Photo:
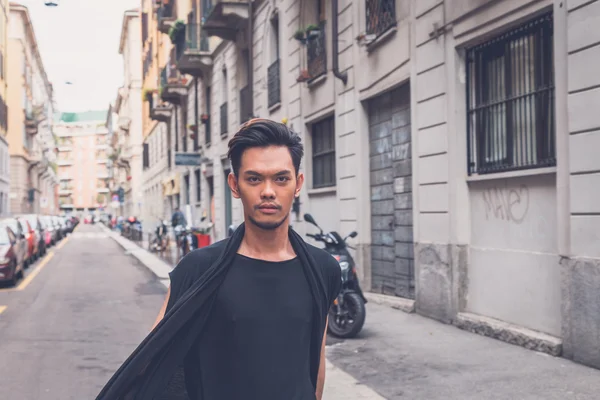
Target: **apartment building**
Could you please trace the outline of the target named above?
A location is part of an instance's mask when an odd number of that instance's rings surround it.
[[[7,75],[8,35],[9,1],[5,0],[1,0],[0,3],[0,216],[8,215],[10,211],[9,193],[10,171],[10,158],[8,150],[7,134],[8,122],[7,89]]]
[[[120,172],[119,177],[119,187],[123,188],[124,194],[124,200],[123,209],[124,215],[135,215],[141,218],[142,212],[142,205],[144,201],[142,169],[143,137],[142,112],[142,47],[140,13],[138,9],[124,12],[119,48],[119,53],[123,58],[123,68],[124,82],[123,87],[119,88],[114,110],[117,114],[115,139],[117,146],[115,150],[114,160]],[[121,175],[125,175],[125,180],[121,181]]]
[[[600,226],[598,219],[598,161],[594,151],[600,130],[600,121],[594,107],[600,103],[599,78],[596,69],[600,55],[600,1],[504,0],[354,0],[265,1],[239,2],[173,0],[156,5],[144,1],[143,13],[145,110],[144,175],[148,214],[169,212],[176,204],[189,210],[193,221],[206,214],[215,221],[214,240],[224,238],[227,226],[242,221],[241,205],[232,198],[225,180],[231,168],[226,160],[227,142],[238,126],[252,116],[282,121],[302,135],[306,152],[303,168],[307,184],[292,213],[292,224],[301,234],[314,229],[301,222],[301,215],[309,211],[324,229],[359,233],[352,243],[364,285],[368,290],[398,298],[421,314],[468,329],[600,367],[599,347],[600,303],[597,299]]]
[[[109,185],[111,177],[110,172],[111,165],[110,160],[109,132],[106,122],[107,111],[103,110],[74,113],[62,113],[55,125],[55,133],[57,138],[59,154],[58,161],[58,176],[60,181],[59,196],[59,203],[61,212],[84,211],[90,211],[107,207],[110,201],[110,192]]]
[[[7,90],[8,112],[8,140],[10,156],[10,209],[12,213],[37,212],[55,212],[55,188],[58,183],[54,165],[55,155],[54,137],[52,133],[53,118],[53,90],[46,74],[27,7],[10,2],[10,11],[8,41],[7,79],[10,83]]]

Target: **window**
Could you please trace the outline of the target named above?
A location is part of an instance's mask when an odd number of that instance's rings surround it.
[[[271,32],[270,39],[271,37],[270,45],[271,47],[270,52],[271,62],[268,68],[267,74],[268,88],[268,107],[272,107],[280,102],[280,72],[279,49],[280,45],[279,40],[279,20],[276,15],[271,21]]]
[[[190,204],[190,175],[188,174],[184,176],[184,204]]]
[[[201,200],[201,172],[198,168],[194,173],[195,174],[196,190],[196,201],[198,204]]]
[[[149,144],[147,143],[143,143],[143,168],[145,169],[149,167]]]
[[[225,135],[228,131],[228,106],[227,108],[228,96],[227,73],[226,69],[222,69],[222,80],[221,84],[222,88],[222,96],[223,100],[220,109],[220,134]]]
[[[312,164],[313,188],[319,188],[332,186],[336,185],[335,131],[334,115],[312,125]]]
[[[385,32],[396,25],[395,0],[366,0],[366,30],[367,34],[372,34],[378,37]]]
[[[467,50],[468,157],[469,174],[475,173],[482,174],[513,170],[546,167],[556,165],[555,151],[553,42],[553,14],[546,14],[490,41]]]
[[[208,119],[204,125],[205,129],[205,144],[210,144],[211,142],[211,122],[210,118],[211,112],[211,88],[210,86],[206,86],[205,95],[205,108],[206,114],[208,117]]]

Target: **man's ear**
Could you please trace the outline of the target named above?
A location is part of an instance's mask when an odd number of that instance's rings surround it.
[[[230,172],[227,179],[230,189],[234,198],[238,199],[240,198],[238,184],[237,179],[234,173]]]
[[[295,192],[295,197],[299,197],[300,196],[300,192],[303,186],[305,178],[304,174],[301,171],[299,174],[298,172],[297,178]]]

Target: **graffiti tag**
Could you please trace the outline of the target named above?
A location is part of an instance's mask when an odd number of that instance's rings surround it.
[[[483,200],[485,205],[486,217],[488,220],[492,217],[499,220],[512,221],[518,224],[522,223],[527,214],[529,206],[529,190],[527,186],[522,185],[517,188],[510,188],[506,187],[502,188],[495,187],[484,190],[483,195]]]

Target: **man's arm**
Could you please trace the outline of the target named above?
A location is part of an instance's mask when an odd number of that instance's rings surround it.
[[[325,347],[326,343],[327,334],[328,318],[326,321],[325,331],[323,337],[321,350],[320,363],[318,374],[316,393],[316,400],[322,400],[324,388],[326,369]]]
[[[164,317],[166,310],[170,297],[170,285],[165,299],[163,305],[160,310],[156,320],[151,330],[155,330],[154,329],[160,322]]]

